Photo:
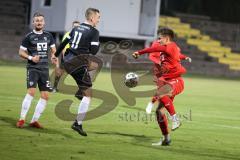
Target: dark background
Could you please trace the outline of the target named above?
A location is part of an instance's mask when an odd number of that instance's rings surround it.
[[[199,15],[203,15],[208,16],[213,20],[225,22],[235,23],[239,23],[240,21],[240,0],[162,0],[161,3],[161,14],[168,15],[173,15],[178,12],[183,13]]]

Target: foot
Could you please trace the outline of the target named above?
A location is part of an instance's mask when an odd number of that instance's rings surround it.
[[[154,106],[152,102],[149,102],[146,108],[146,112],[147,114],[151,114],[152,109]]]
[[[16,127],[21,128],[25,127],[24,126],[25,120],[18,120],[17,125],[16,123]]]
[[[85,136],[87,136],[87,133],[84,131],[83,130],[82,125],[78,125],[77,122],[74,122],[72,126],[70,127],[74,130],[77,131],[80,135]]]
[[[42,129],[44,127],[37,121],[33,122],[28,125],[31,127]]]
[[[172,126],[171,130],[173,131],[177,129],[181,126],[181,122],[179,120],[177,121],[172,121]]]
[[[166,146],[170,145],[171,141],[170,139],[161,138],[159,142],[153,143],[152,142],[152,146]]]

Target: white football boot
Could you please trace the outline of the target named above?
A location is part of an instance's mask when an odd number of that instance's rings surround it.
[[[176,114],[175,113],[172,117],[172,126],[171,130],[173,131],[177,129],[181,126],[181,124],[180,120]]]
[[[167,139],[163,137],[164,138],[161,138],[159,142],[153,143],[152,142],[152,146],[166,146],[170,145],[171,141],[169,137],[169,139]]]

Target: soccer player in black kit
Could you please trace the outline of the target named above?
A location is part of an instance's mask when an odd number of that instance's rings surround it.
[[[77,84],[79,89],[75,95],[79,99],[81,100],[78,110],[78,115],[75,121],[72,126],[72,129],[76,131],[83,136],[87,136],[86,132],[82,129],[82,122],[88,110],[90,104],[92,91],[91,86],[92,88],[92,83],[91,78],[88,71],[91,64],[90,59],[91,55],[95,55],[99,49],[99,31],[95,28],[99,22],[100,18],[100,13],[98,9],[92,8],[88,8],[85,13],[86,22],[80,24],[80,26],[76,27],[71,31],[69,36],[61,43],[55,54],[56,57],[59,56],[62,50],[68,42],[70,44],[70,48],[66,50],[64,57],[64,67],[68,74],[69,74],[73,77]]]
[[[49,73],[48,58],[48,54],[49,50],[53,56],[56,51],[55,42],[51,33],[44,31],[43,30],[45,24],[44,17],[41,13],[35,13],[33,17],[33,23],[34,29],[24,37],[20,47],[19,52],[20,57],[24,58],[24,59],[28,60],[27,65],[27,93],[22,103],[22,107],[21,111],[20,118],[16,125],[19,128],[24,128],[25,118],[29,109],[31,105],[32,100],[35,94],[37,84],[40,91],[41,96],[36,106],[35,111],[30,124],[31,127],[39,128],[43,128],[39,121],[38,121],[45,108],[47,104],[50,88]],[[56,63],[55,59],[51,59],[53,63]]]

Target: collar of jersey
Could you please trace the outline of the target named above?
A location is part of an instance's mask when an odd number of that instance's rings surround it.
[[[38,34],[42,34],[43,32],[44,31],[38,32],[35,30],[33,30],[33,33]]]

